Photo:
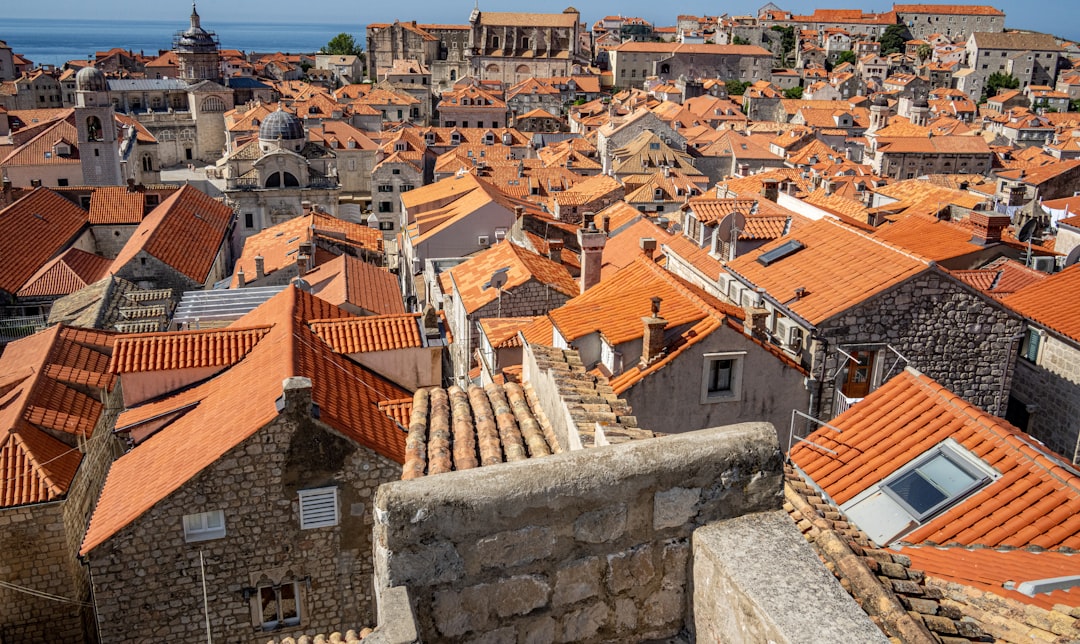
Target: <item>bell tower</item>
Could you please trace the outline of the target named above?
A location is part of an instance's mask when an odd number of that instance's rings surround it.
[[[76,105],[74,115],[78,138],[77,145],[83,173],[83,184],[100,186],[113,185],[122,185],[118,136],[115,116],[104,74],[94,67],[86,67],[76,74]]]

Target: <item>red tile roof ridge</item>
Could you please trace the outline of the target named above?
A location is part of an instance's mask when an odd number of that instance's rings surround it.
[[[666,281],[681,294],[691,300],[709,315],[714,317],[729,316],[741,321],[745,320],[746,314],[742,308],[723,301],[709,294],[703,289],[692,284],[651,260],[642,254],[635,258],[635,262],[645,265],[657,275]]]
[[[118,338],[109,367],[110,372],[116,374],[177,369],[228,366],[242,360],[269,331],[269,325],[198,330],[148,333],[124,335]]]

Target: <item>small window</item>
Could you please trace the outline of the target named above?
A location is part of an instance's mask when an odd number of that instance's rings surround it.
[[[392,221],[379,221],[379,229],[382,231],[391,231],[394,229],[394,225]]]
[[[906,466],[881,484],[882,490],[921,523],[947,507],[959,501],[994,478],[995,473],[953,441],[947,440]]]
[[[223,509],[213,511],[184,515],[183,520],[185,542],[196,542],[221,538],[226,535]]]
[[[395,175],[400,175],[401,171],[400,168],[393,168],[392,170],[392,174]]]
[[[393,184],[380,184],[378,187],[378,192],[388,193],[394,191]]]
[[[703,367],[702,378],[701,403],[706,404],[718,402],[734,402],[741,399],[741,374],[743,358],[746,352],[722,353],[706,354]]]
[[[393,212],[393,203],[389,201],[381,201],[379,203],[378,212],[382,213],[386,213]]]
[[[250,229],[254,227],[254,221],[252,213],[244,213],[245,223],[245,228]]]
[[[337,487],[322,488],[299,491],[300,523],[301,529],[310,529],[333,526],[338,524],[339,518],[337,499]]]
[[[296,581],[261,585],[257,589],[257,595],[260,624],[263,630],[268,631],[277,629],[287,626],[295,626],[301,624],[300,605],[300,584]]]
[[[1023,358],[1033,363],[1037,362],[1040,344],[1040,334],[1038,330],[1029,328],[1020,344],[1019,355]]]

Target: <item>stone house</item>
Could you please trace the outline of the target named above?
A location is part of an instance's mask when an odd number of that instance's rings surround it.
[[[690,78],[716,78],[726,80],[738,80],[751,83],[770,78],[773,58],[772,53],[758,46],[751,45],[695,44],[652,42],[625,42],[608,52],[615,84],[620,87],[642,87],[647,77],[656,76],[663,80],[673,80],[683,76]]]
[[[596,141],[597,152],[605,175],[612,169],[615,151],[625,147],[648,132],[665,145],[679,151],[686,151],[686,139],[648,109],[641,108],[626,116],[614,118],[598,130]],[[659,149],[650,147],[650,151]]]
[[[407,397],[408,392],[332,350],[316,331],[312,321],[347,318],[344,312],[296,288],[287,288],[228,329],[129,336],[114,352],[113,368],[124,384],[125,411],[117,418],[117,429],[135,445],[110,470],[80,551],[93,578],[98,632],[102,643],[169,637],[180,641],[205,637],[207,627],[213,639],[264,644],[268,639],[342,629],[346,625],[373,621],[371,550],[372,498],[377,485],[400,477],[406,435],[378,404]],[[141,600],[133,604],[121,600],[134,592]]]
[[[519,317],[545,315],[579,293],[579,287],[564,265],[511,242],[505,240],[440,273],[438,277],[441,290],[441,309],[445,312],[454,341],[451,350],[454,380],[460,384],[466,382],[475,361],[475,352],[480,346],[477,322],[485,318]]]
[[[465,257],[505,239],[516,220],[516,208],[525,206],[512,200],[471,173],[465,172],[452,177],[402,194],[400,198],[403,209],[399,272],[406,300],[417,295],[413,277],[421,273],[428,259]]]
[[[987,5],[894,4],[893,8],[898,22],[907,26],[914,39],[930,39],[936,34],[942,34],[953,37],[969,34],[976,31],[985,32],[1003,32],[1005,27],[1005,12]]]
[[[990,413],[1004,414],[1015,361],[1014,337],[1021,331],[1021,321],[1015,314],[930,261],[827,218],[800,226],[780,238],[728,263],[718,283],[729,299],[745,308],[763,334],[794,358],[809,372],[813,399],[811,415],[829,419],[868,394],[906,366],[917,369]],[[984,239],[990,234],[986,220],[974,231]]]
[[[930,174],[968,173],[981,174],[991,171],[993,162],[993,154],[985,140],[976,136],[949,135],[935,136],[927,137],[893,136],[867,137],[873,139],[868,152],[873,173],[880,176],[903,180]]]
[[[507,103],[490,91],[471,85],[465,86],[443,93],[440,101],[436,107],[439,117],[439,127],[486,128],[502,128],[508,126],[511,114]]]
[[[1024,89],[1031,85],[1046,85],[1051,86],[1055,84],[1062,51],[1054,37],[1048,34],[1026,33],[972,32],[966,43],[967,54],[966,69],[957,74],[957,88],[977,102],[986,91],[986,83],[993,73],[1004,73],[1016,77],[1020,82],[1020,88]]]
[[[1077,405],[1080,400],[1080,331],[1070,300],[1080,276],[1080,270],[1074,265],[1003,299],[1004,304],[1025,317],[1026,326],[1018,343],[1018,355],[1006,415],[1008,420],[1072,462],[1080,462],[1080,416],[1077,412]]]
[[[425,142],[414,129],[403,129],[384,140],[376,154],[371,176],[371,209],[378,220],[379,229],[387,239],[391,239],[403,229],[401,197],[407,192],[430,183],[433,174],[434,156]]]
[[[55,636],[72,641],[94,641],[93,614],[89,604],[91,593],[88,571],[76,555],[109,466],[122,447],[111,433],[111,424],[120,405],[115,376],[106,371],[116,334],[57,325],[7,345],[0,360],[0,379],[6,400],[0,418],[4,438],[0,442],[0,536],[5,546],[0,551],[0,572],[6,585],[0,589],[0,632],[11,641],[41,641]],[[26,592],[27,588],[57,598],[50,601]]]
[[[113,261],[110,272],[145,288],[170,288],[178,295],[184,291],[208,289],[227,276],[231,258],[229,245],[230,233],[235,223],[233,209],[189,185],[185,185],[163,201],[142,220],[134,233]]]
[[[576,8],[570,7],[559,13],[507,12],[482,11],[475,6],[469,17],[469,51],[467,55],[472,75],[482,80],[498,80],[506,84],[516,83],[531,77],[561,77],[578,73],[588,63],[587,48],[583,48],[581,15]]]

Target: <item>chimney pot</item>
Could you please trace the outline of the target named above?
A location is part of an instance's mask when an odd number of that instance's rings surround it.
[[[242,288],[246,285],[245,274],[241,268],[237,273],[237,278],[238,288]]]
[[[553,261],[562,263],[562,251],[564,247],[564,243],[563,240],[548,240],[548,257]]]
[[[657,239],[649,237],[651,238],[641,238],[639,243],[644,255],[650,260],[654,260],[654,255],[657,248]]]
[[[262,279],[265,275],[265,268],[264,259],[260,254],[254,258],[256,269],[256,280]]]
[[[667,322],[659,313],[661,298],[654,296],[651,300],[652,315],[642,318],[644,328],[642,350],[640,365],[645,367],[651,364],[664,353],[665,345],[665,330]]]

